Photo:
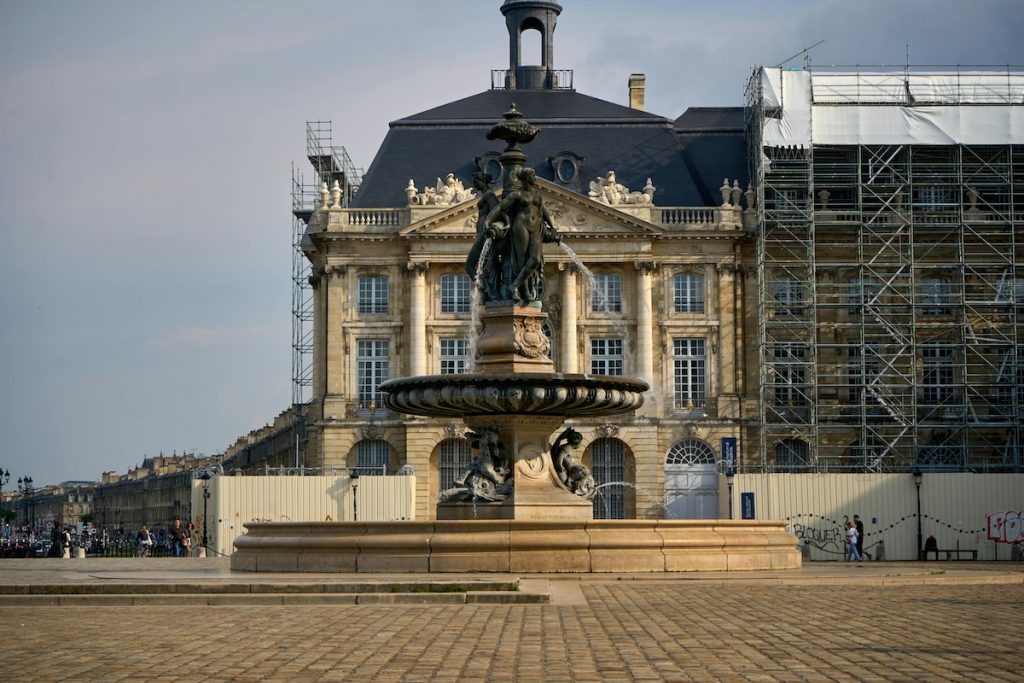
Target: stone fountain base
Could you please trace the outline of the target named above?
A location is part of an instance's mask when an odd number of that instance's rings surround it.
[[[259,572],[424,573],[490,572],[519,574],[542,573],[631,573],[797,569],[802,565],[796,538],[787,532],[783,521],[693,520],[639,520],[540,521],[516,520],[450,520],[386,522],[290,522],[245,524],[248,533],[235,541],[236,550],[231,560],[232,570]]]

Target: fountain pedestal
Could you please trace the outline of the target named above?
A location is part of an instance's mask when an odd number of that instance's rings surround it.
[[[590,521],[593,517],[591,501],[571,493],[560,482],[551,461],[549,440],[552,433],[562,425],[562,416],[504,415],[505,416],[465,417],[466,424],[475,431],[492,430],[500,434],[503,447],[511,463],[513,491],[502,502],[442,502],[437,507],[437,519],[530,520]]]
[[[508,303],[484,307],[481,317],[483,331],[477,343],[477,357],[474,369],[482,374],[509,373],[554,373],[555,369],[550,357],[550,345],[542,327],[549,317],[539,307],[518,306]]]

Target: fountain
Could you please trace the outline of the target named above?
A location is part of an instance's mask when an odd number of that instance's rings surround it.
[[[549,345],[541,327],[548,318],[537,298],[543,284],[543,244],[555,243],[576,260],[575,254],[562,243],[521,147],[539,133],[513,106],[487,136],[508,143],[499,160],[504,170],[501,196],[486,190],[490,178],[478,176],[479,202],[477,237],[465,265],[478,290],[480,334],[474,345],[474,372],[395,379],[382,383],[386,407],[396,412],[428,417],[461,418],[471,430],[469,436],[476,455],[470,467],[444,492],[434,521],[298,523],[249,523],[247,534],[237,540],[231,568],[250,571],[585,572],[632,572],[794,568],[801,564],[795,538],[786,533],[783,522],[712,520],[594,520],[592,499],[601,487],[576,455],[583,435],[563,423],[570,418],[609,416],[634,411],[643,405],[647,382],[620,377],[557,373],[549,355]]]

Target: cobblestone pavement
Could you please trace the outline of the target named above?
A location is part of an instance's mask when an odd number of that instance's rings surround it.
[[[3,679],[7,681],[91,680],[400,681],[857,680],[891,681],[930,680],[1020,681],[1024,670],[1024,585],[839,586],[726,586],[672,582],[583,582],[581,599],[550,605],[379,606],[71,607],[0,607],[4,636]],[[563,582],[572,593],[580,583]]]

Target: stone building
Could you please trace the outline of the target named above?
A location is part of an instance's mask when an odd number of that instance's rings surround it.
[[[584,461],[607,486],[595,500],[595,517],[724,517],[723,471],[851,472],[1019,470],[1024,336],[1021,308],[1021,208],[1024,204],[1023,75],[1017,72],[879,72],[755,69],[744,108],[691,108],[674,120],[643,111],[645,77],[629,77],[629,108],[587,96],[572,89],[573,71],[554,68],[555,27],[562,7],[552,0],[507,0],[501,7],[509,32],[510,68],[492,73],[491,89],[396,121],[364,176],[316,151],[308,153],[322,185],[309,203],[295,205],[309,285],[310,361],[306,464],[393,473],[406,464],[419,474],[418,517],[432,517],[436,498],[472,457],[461,422],[406,417],[383,410],[377,385],[390,377],[467,371],[473,364],[472,284],[463,262],[475,236],[474,173],[485,172],[500,186],[499,143],[486,141],[486,131],[514,105],[542,133],[524,148],[564,242],[578,257],[547,245],[543,305],[555,368],[564,373],[620,374],[642,378],[652,386],[643,409],[611,421],[575,421],[584,438]],[[540,65],[524,66],[521,35],[533,29],[541,34]]]
[[[1024,73],[1007,68],[969,71],[955,68],[943,70],[756,69],[747,87],[747,133],[760,208],[755,257],[758,326],[746,334],[760,352],[759,465],[785,472],[835,471],[856,472],[1019,472],[1024,464],[1021,451],[1024,360]]]
[[[746,287],[744,265],[755,217],[746,178],[742,110],[695,109],[674,120],[643,111],[643,76],[629,79],[631,108],[589,97],[572,89],[572,71],[553,69],[554,28],[561,9],[555,1],[509,2],[500,7],[509,28],[511,62],[485,92],[395,121],[350,202],[343,181],[324,186],[309,215],[301,246],[310,263],[313,295],[312,395],[306,464],[392,473],[407,464],[419,474],[418,517],[431,518],[438,491],[447,487],[472,457],[462,422],[405,417],[383,410],[377,384],[392,377],[469,371],[472,365],[472,285],[463,263],[476,235],[477,201],[470,189],[474,173],[487,172],[500,185],[499,143],[486,140],[487,131],[514,104],[542,133],[524,148],[564,243],[578,255],[579,263],[550,244],[545,253],[546,286],[542,296],[554,363],[559,372],[634,376],[652,385],[643,409],[610,422],[578,420],[573,425],[584,434],[584,461],[607,486],[595,500],[596,517],[664,516],[717,517],[721,439],[743,440],[740,423],[756,414],[755,349],[744,344],[744,330],[756,308],[755,290]],[[518,48],[524,30],[542,32],[542,66],[522,66]]]

